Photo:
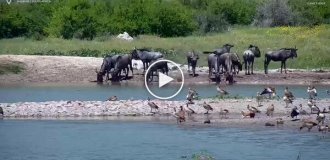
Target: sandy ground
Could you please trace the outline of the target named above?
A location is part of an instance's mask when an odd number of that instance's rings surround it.
[[[6,84],[7,83],[72,83],[70,82],[88,83],[96,80],[96,76],[95,69],[100,67],[102,63],[102,58],[86,57],[49,56],[39,56],[17,55],[0,55],[0,63],[9,62],[20,62],[24,64],[25,70],[19,74],[12,74],[0,75],[0,83]],[[288,74],[281,74],[276,70],[272,70],[267,76],[260,71],[253,75],[244,75],[244,72],[240,72],[239,75],[235,75],[234,80],[239,84],[330,84],[330,71],[317,72],[294,70],[289,70]],[[210,83],[208,76],[208,69],[205,67],[201,67],[197,68],[197,72],[198,76],[194,77],[189,76],[187,72],[186,67],[182,66],[185,77],[185,83]],[[130,83],[143,82],[144,78],[142,75],[142,70],[134,70],[134,78],[127,80]],[[173,72],[169,74],[177,74]]]

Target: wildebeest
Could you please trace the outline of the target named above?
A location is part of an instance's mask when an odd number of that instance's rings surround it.
[[[143,63],[144,71],[144,73],[147,68],[148,68],[149,64],[152,60],[156,60],[160,58],[163,58],[163,54],[159,52],[155,52],[149,51],[145,49],[137,49],[135,48],[131,53],[133,59],[140,59]]]
[[[127,54],[123,55],[121,55],[116,58],[115,66],[114,67],[114,71],[112,73],[112,77],[113,79],[117,79],[117,81],[119,77],[120,78],[121,71],[124,70],[126,74],[125,76],[126,80],[128,78],[129,70],[131,70],[132,74],[133,77],[133,73],[132,60],[131,55]]]
[[[299,49],[293,48],[283,48],[277,51],[270,51],[265,54],[265,59],[264,64],[265,74],[268,74],[268,66],[271,60],[276,61],[281,61],[281,74],[282,72],[283,66],[286,74],[287,73],[286,68],[286,61],[288,58],[292,58],[297,57],[297,50]]]
[[[239,57],[237,53],[233,53],[231,54],[232,60],[232,69],[235,71],[232,73],[237,74],[238,74],[240,70],[241,72],[242,68],[242,64]],[[237,66],[237,70],[236,72],[236,68]]]
[[[149,70],[147,74],[146,72],[147,76],[147,81],[149,82],[153,81],[154,74],[156,71],[157,76],[158,71],[161,70],[161,72],[167,75],[168,75],[169,67],[168,69],[167,61],[156,62],[159,60],[163,60],[165,59],[159,59],[157,60],[155,60],[151,61],[150,67],[151,65],[153,66],[149,68]],[[153,65],[151,64],[155,64]]]
[[[233,70],[232,72],[233,66],[233,57],[235,57],[234,53],[225,53],[220,56],[219,55],[219,60],[218,60],[220,65],[225,69],[225,73],[226,81],[228,81],[231,85],[234,82],[233,77]]]
[[[199,55],[194,51],[190,52],[188,52],[186,56],[187,58],[188,68],[188,72],[190,68],[191,65],[192,70],[192,74],[194,78],[195,76],[195,70],[197,63],[198,58],[199,60]]]
[[[224,44],[222,48],[216,49],[213,51],[205,51],[202,53],[207,54],[212,53],[217,55],[220,56],[222,54],[230,52],[230,49],[235,46],[230,44]]]
[[[111,56],[106,56],[103,60],[103,62],[99,71],[96,70],[97,74],[97,82],[103,82],[103,77],[106,73],[106,81],[109,80],[109,74],[114,67],[115,67],[116,61],[119,55],[115,55]]]
[[[260,55],[260,51],[258,47],[259,46],[250,45],[248,48],[248,50],[244,51],[243,56],[245,68],[245,74],[248,75],[250,74],[250,70],[251,70],[251,74],[253,74],[253,70],[254,60],[255,57],[259,58],[261,54]]]
[[[220,70],[219,57],[216,55],[212,53],[213,54],[209,54],[208,59],[209,75],[209,77],[210,79],[213,73],[213,69],[215,73],[215,80],[218,84],[221,80],[220,73],[221,75]]]

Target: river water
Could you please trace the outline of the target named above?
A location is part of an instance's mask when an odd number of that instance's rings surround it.
[[[207,128],[201,128],[185,127],[178,125],[150,122],[137,122],[102,120],[0,120],[0,135],[1,139],[0,148],[1,153],[0,156],[2,160],[55,160],[59,159],[64,160],[119,160],[123,159],[128,160],[142,160],[151,159],[156,160],[193,159],[193,155],[206,155],[218,160],[263,160],[267,159],[282,160],[296,160],[298,155],[300,155],[300,160],[329,160],[329,154],[330,138],[329,134],[324,136],[319,133],[309,132],[311,133],[288,130],[284,130],[277,128]]]
[[[147,99],[147,97],[153,98],[143,86],[131,85],[101,85],[92,84],[88,85],[43,85],[39,86],[35,85],[9,86],[0,86],[0,103],[23,102],[23,101],[34,102],[48,101],[69,100],[97,100],[104,101],[109,97],[115,95],[120,99],[124,100],[131,99]],[[231,97],[239,97],[237,98],[248,97],[250,98],[255,96],[257,92],[261,92],[266,85],[231,85],[224,88],[229,92]],[[184,100],[186,97],[188,87],[192,87],[198,91],[200,97],[205,98],[217,95],[215,85],[194,85],[190,86],[185,86],[179,94],[171,100]],[[307,86],[297,85],[289,85],[289,88],[297,98],[308,98],[307,91]],[[158,86],[155,85],[150,87],[157,93],[168,93],[179,87],[179,85],[171,85],[158,90]],[[318,98],[330,98],[326,91],[328,88],[330,91],[330,86],[315,86],[318,90]],[[282,97],[285,86],[281,85],[276,86],[278,96]]]

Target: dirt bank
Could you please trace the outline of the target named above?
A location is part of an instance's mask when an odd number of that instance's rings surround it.
[[[39,56],[17,55],[0,55],[0,63],[10,62],[18,62],[24,65],[25,70],[18,74],[8,74],[0,75],[0,83],[4,84],[9,83],[67,83],[89,83],[92,81],[96,80],[96,76],[95,69],[100,67],[102,63],[102,58],[86,57],[49,56]],[[291,70],[286,74],[281,74],[276,70],[272,70],[267,76],[262,71],[258,71],[253,75],[244,75],[244,72],[241,72],[233,78],[240,84],[312,84],[330,84],[330,71],[317,72],[296,70]],[[205,67],[199,67],[197,70],[198,77],[190,77],[187,72],[186,66],[182,66],[185,76],[185,83],[210,83],[208,76],[208,69]],[[142,75],[142,70],[134,70],[135,77],[126,81],[129,83],[143,82],[144,78]]]

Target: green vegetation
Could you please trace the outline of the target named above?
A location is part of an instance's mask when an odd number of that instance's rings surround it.
[[[231,26],[238,25],[252,25],[265,27],[284,26],[312,26],[330,22],[330,9],[325,0],[320,0],[316,2],[319,4],[314,4],[309,0],[222,0],[114,0],[53,0],[49,3],[11,3],[9,6],[6,2],[0,3],[0,38],[27,37],[37,40],[41,40],[46,37],[51,37],[69,39],[80,39],[89,40],[106,35],[116,35],[125,31],[134,36],[141,35],[156,35],[162,37],[173,37],[193,35],[203,35],[207,33],[222,32],[227,31]]]
[[[231,43],[235,45],[232,52],[238,52],[242,57],[242,54],[249,44],[254,44],[259,46],[264,55],[266,51],[273,50],[285,47],[298,47],[298,59],[288,60],[287,64],[289,68],[300,68],[305,69],[320,68],[330,68],[330,54],[328,54],[330,47],[329,45],[330,41],[329,35],[330,35],[329,25],[321,25],[313,27],[286,27],[264,28],[235,28],[228,32],[203,36],[191,36],[183,37],[163,38],[155,36],[142,35],[137,37],[134,41],[130,42],[125,41],[110,37],[108,40],[102,41],[95,40],[91,41],[81,40],[75,39],[67,40],[55,38],[47,38],[41,41],[22,38],[4,39],[0,40],[0,54],[18,54],[41,55],[95,56],[101,57],[107,54],[120,53],[129,53],[135,46],[139,48],[145,47],[160,51],[166,54],[166,58],[173,60],[179,63],[186,63],[185,53],[190,50],[203,51],[212,50],[220,47],[226,43]],[[256,59],[256,68],[262,70],[264,58],[262,54],[261,58]],[[206,66],[206,55],[200,53],[200,57],[199,65]],[[272,62],[270,68],[279,68],[281,64]]]
[[[22,63],[18,62],[8,62],[2,63],[1,61],[0,66],[0,75],[12,73],[17,74],[23,71],[24,69],[24,65]]]

